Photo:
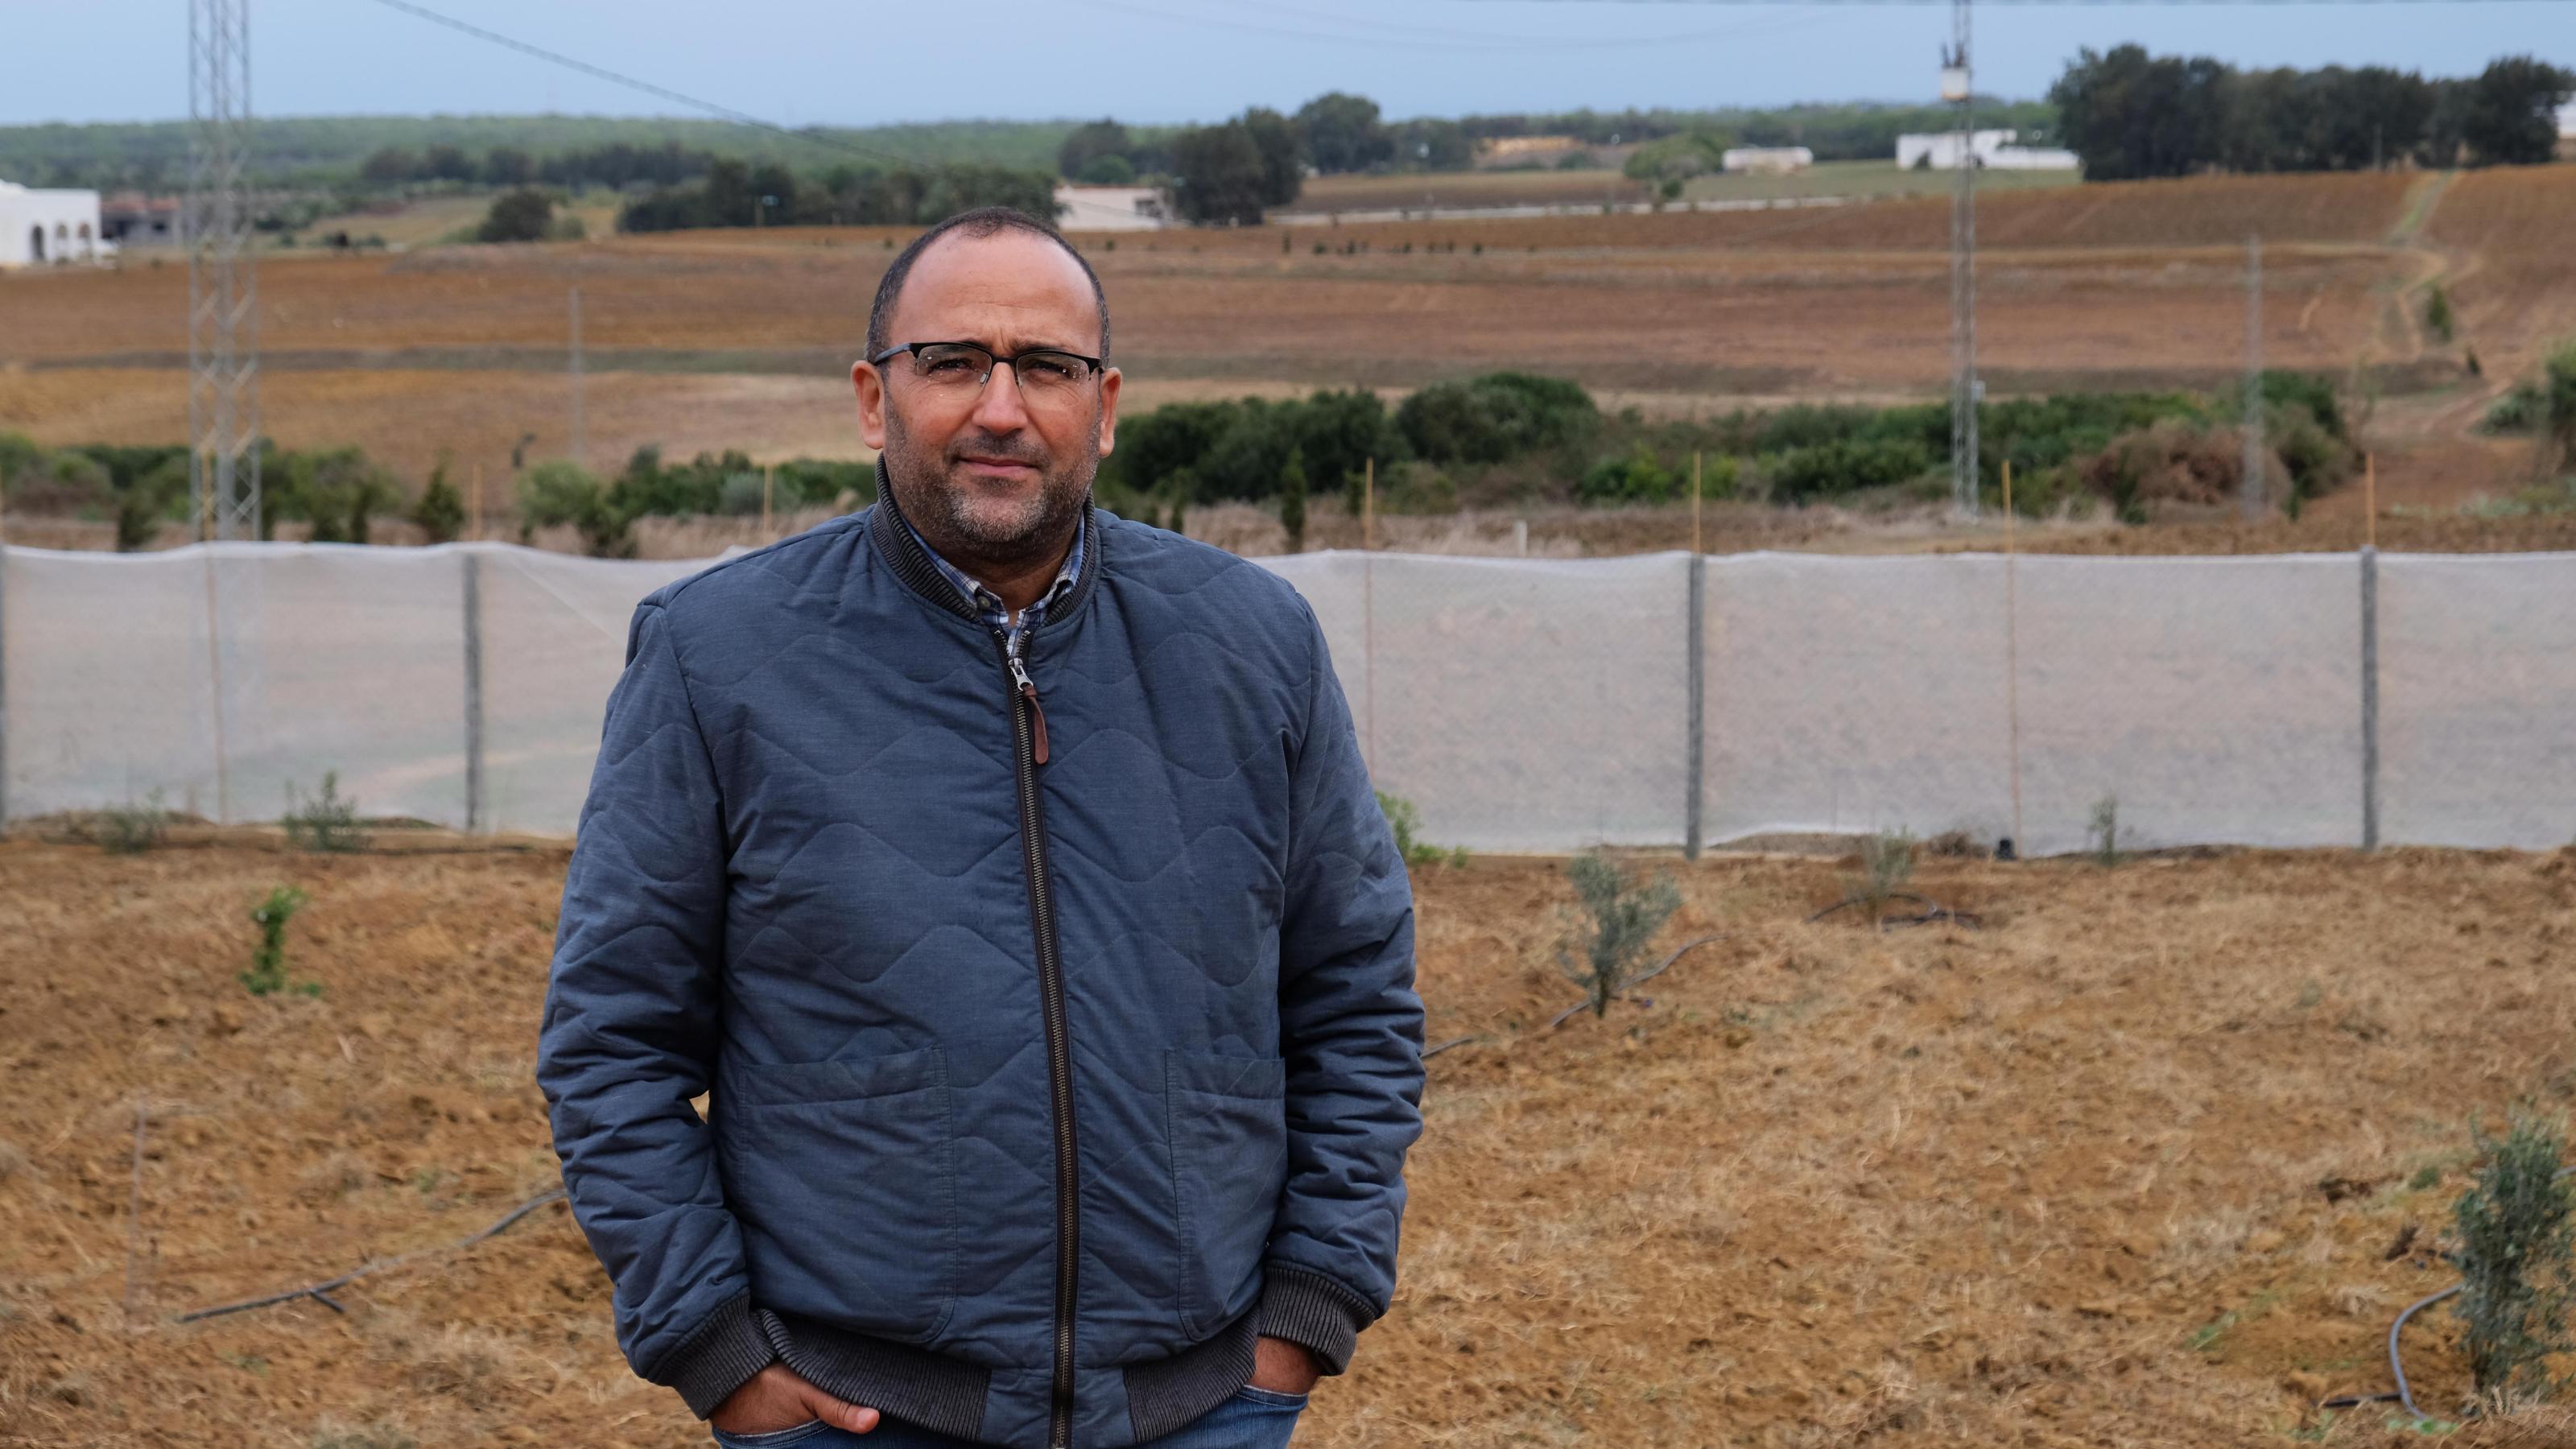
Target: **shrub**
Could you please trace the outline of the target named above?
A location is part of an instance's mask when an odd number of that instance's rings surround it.
[[[1933,469],[1934,457],[1921,443],[1908,439],[1872,439],[1855,441],[1838,440],[1807,447],[1795,447],[1762,459],[1761,468],[1775,495],[1794,501],[1907,482]]]
[[[535,528],[567,523],[576,526],[591,556],[632,558],[637,548],[630,530],[633,513],[616,498],[600,478],[568,460],[551,460],[533,466],[516,481],[523,543]]]
[[[552,229],[553,201],[544,191],[523,187],[503,193],[495,199],[475,234],[476,241],[488,243],[540,241],[546,239]]]
[[[441,452],[412,514],[413,520],[433,544],[455,540],[466,520],[462,497],[448,478],[450,462],[448,454]]]
[[[368,543],[370,516],[402,501],[391,472],[353,446],[324,452],[280,454],[274,469],[263,459],[263,532],[285,518],[302,518],[310,523],[310,541]]]
[[[1668,876],[1659,876],[1650,883],[1638,881],[1598,849],[1570,860],[1567,871],[1586,921],[1576,922],[1577,933],[1557,947],[1557,962],[1563,975],[1583,989],[1596,1017],[1606,1017],[1607,1008],[1644,969],[1651,941],[1680,905],[1680,891]]]
[[[343,853],[365,849],[371,838],[358,828],[355,802],[337,795],[335,770],[325,772],[320,795],[300,806],[296,805],[296,789],[292,781],[285,783],[290,807],[281,820],[290,844],[312,852]]]
[[[2472,1138],[2487,1158],[2474,1185],[2456,1204],[2457,1261],[2465,1279],[2455,1309],[2465,1326],[2463,1348],[2481,1394],[2497,1389],[2536,1390],[2545,1398],[2564,1383],[2546,1379],[2544,1357],[2576,1348],[2565,1333],[2572,1244],[2576,1244],[2576,1204],[2560,1171],[2563,1130],[2516,1106],[2503,1138],[2484,1137],[2472,1116]]]
[[[261,929],[261,942],[255,950],[252,968],[237,974],[237,978],[252,995],[262,996],[283,992],[319,997],[322,987],[312,981],[292,982],[287,976],[283,947],[285,929],[294,912],[308,901],[304,893],[292,886],[274,887],[266,899],[249,913]]]
[[[1888,901],[1898,893],[1910,878],[1915,862],[1915,839],[1909,831],[1879,831],[1861,841],[1859,854],[1862,871],[1860,876],[1847,882],[1846,899],[1867,903],[1874,918],[1882,913]]]
[[[2242,476],[2242,449],[2236,434],[2197,423],[2168,418],[2116,438],[2105,449],[2077,465],[2078,475],[2088,489],[2104,498],[2124,521],[2143,521],[2142,506],[2149,501],[2215,505],[2235,496]]]
[[[2097,863],[2106,869],[2116,866],[2121,858],[2119,847],[2118,803],[2115,795],[2105,794],[2092,807],[2087,833],[2087,838]]]
[[[2546,410],[2546,400],[2538,384],[2525,383],[2518,385],[2491,404],[2481,420],[2480,429],[2492,433],[2508,433],[2526,431],[2534,426]]]
[[[1282,474],[1280,486],[1280,519],[1287,538],[1287,552],[1296,553],[1303,551],[1308,487],[1302,450],[1292,448]]]
[[[165,841],[168,813],[161,805],[163,791],[156,786],[141,805],[130,801],[122,805],[106,807],[95,813],[94,828],[98,842],[109,854],[135,854],[147,851]]]
[[[1168,405],[1121,421],[1117,450],[1101,465],[1101,481],[1139,493],[1157,493],[1186,481],[1192,501],[1268,499],[1277,493],[1290,451],[1300,451],[1310,478],[1337,478],[1360,471],[1374,458],[1382,465],[1406,456],[1408,449],[1377,395],[1362,389],[1315,392],[1305,399],[1280,402],[1256,399]]]
[[[1585,503],[1608,504],[1640,502],[1663,503],[1672,497],[1680,481],[1676,474],[1663,468],[1650,447],[1640,440],[1625,455],[1600,459],[1587,469],[1577,484],[1577,497]]]
[[[765,497],[773,491],[761,472],[745,471],[727,475],[720,484],[717,512],[733,516],[752,516],[762,512]]]
[[[2436,281],[2429,286],[2424,306],[2424,319],[2426,327],[2442,342],[2453,340],[2455,320],[2444,288]]]
[[[1446,849],[1418,839],[1419,822],[1417,809],[1409,800],[1380,790],[1375,792],[1378,805],[1392,832],[1400,855],[1409,866],[1446,863],[1463,866],[1467,861],[1469,852],[1463,847]]]
[[[1575,444],[1589,438],[1600,426],[1600,413],[1583,387],[1565,380],[1505,370],[1465,380],[1437,383],[1410,394],[1396,412],[1396,425],[1411,448],[1421,456],[1443,462],[1498,462],[1532,451]]]

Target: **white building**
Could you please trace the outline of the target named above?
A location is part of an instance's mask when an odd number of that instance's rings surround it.
[[[1164,197],[1157,188],[1059,184],[1055,192],[1058,228],[1067,231],[1113,231],[1161,229],[1171,224]]]
[[[1813,165],[1815,157],[1811,149],[1803,146],[1787,147],[1743,147],[1726,149],[1721,153],[1722,168],[1729,173],[1785,173],[1805,170]]]
[[[114,248],[101,234],[99,194],[88,190],[39,190],[0,180],[0,267],[93,260],[112,254]]]
[[[2071,150],[2019,146],[2017,130],[1999,129],[1970,132],[1969,151],[1978,167],[1985,169],[2033,170],[2078,170],[2081,162]],[[1899,135],[1896,160],[1900,168],[1957,169],[1962,164],[1957,132]]]

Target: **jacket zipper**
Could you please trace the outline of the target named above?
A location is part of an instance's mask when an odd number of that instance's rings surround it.
[[[1056,1163],[1055,1187],[1057,1237],[1053,1377],[1050,1443],[1053,1449],[1069,1449],[1073,1393],[1073,1325],[1078,1254],[1077,1194],[1078,1178],[1062,973],[1046,867],[1043,823],[1036,771],[1048,758],[1046,734],[1038,693],[1020,657],[1018,641],[995,629],[1013,708],[1016,777],[1024,865],[1036,944],[1049,1069]]]

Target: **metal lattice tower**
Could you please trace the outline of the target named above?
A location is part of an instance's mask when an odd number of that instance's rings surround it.
[[[1973,114],[1969,0],[1954,0],[1952,7],[1952,39],[1944,59],[1943,97],[1958,104],[1955,159],[1958,169],[1953,199],[1952,232],[1952,372],[1951,387],[1953,508],[1963,517],[1973,519],[1979,512],[1979,451],[1977,405],[1982,390],[1976,379],[1975,324],[1975,251]]]
[[[190,186],[182,226],[190,258],[189,344],[190,362],[191,518],[201,538],[260,537],[261,495],[258,449],[257,333],[251,209],[243,180],[251,127],[247,0],[190,0]]]

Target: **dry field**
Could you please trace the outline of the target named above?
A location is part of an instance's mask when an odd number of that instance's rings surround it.
[[[1431,1059],[1396,1303],[1344,1376],[1322,1384],[1299,1441],[1324,1449],[1384,1446],[2006,1444],[2044,1446],[2399,1442],[2380,1409],[2321,1417],[2315,1398],[2389,1386],[2380,1342],[2396,1309],[2452,1280],[2436,1253],[2470,1165],[2467,1119],[2525,1093],[2559,1107],[2576,1091],[2576,856],[2399,851],[2174,855],[2125,863],[1925,861],[1916,885],[1982,923],[1879,933],[1852,917],[1805,919],[1840,895],[1848,861],[1719,855],[1677,870],[1687,901],[1669,939],[1727,931],[1607,1018],[1546,1027],[1572,994],[1548,959],[1566,889],[1555,863],[1492,859],[1416,875],[1429,1039],[1475,1038]],[[606,1282],[559,1204],[481,1245],[392,1268],[333,1295],[182,1326],[175,1315],[459,1240],[555,1180],[531,1059],[565,856],[562,844],[328,858],[288,854],[246,835],[123,858],[21,835],[0,848],[0,978],[12,982],[0,1055],[13,1076],[0,1134],[0,1443],[59,1445],[535,1443],[678,1446],[704,1442],[672,1396],[631,1379],[612,1348]],[[254,941],[248,906],[280,881],[312,894],[290,929],[290,974],[322,983],[321,999],[249,998],[234,981]],[[2447,1310],[2409,1330],[2409,1370],[2427,1410],[2453,1412],[2466,1382]],[[2485,1424],[2454,1443],[2568,1443]]]
[[[1566,170],[1477,170],[1464,172],[1386,175],[1342,175],[1307,178],[1296,201],[1279,210],[1290,215],[1393,208],[1541,205],[1584,205],[1608,202],[1627,204],[1648,200],[1649,192],[1618,170],[1598,167]]]
[[[1938,397],[1948,364],[1948,203],[1935,196],[1795,211],[1397,223],[1081,237],[1112,296],[1132,405],[1219,394],[1367,385],[1391,396],[1441,377],[1500,367],[1547,369],[1659,414],[1707,413],[1802,398]],[[2267,362],[2347,376],[2380,392],[2370,442],[2389,456],[2388,496],[2432,501],[2486,492],[2491,450],[2466,434],[2487,399],[2525,373],[2549,340],[2576,329],[2576,165],[2472,173],[2220,178],[2026,190],[1991,196],[1981,205],[1980,356],[1990,387],[2001,394],[2087,387],[2228,386],[2243,357],[2243,241],[2265,236]],[[499,479],[522,436],[544,457],[568,443],[567,291],[582,287],[588,373],[585,462],[612,468],[643,442],[680,454],[737,445],[759,457],[860,454],[843,384],[873,286],[905,232],[855,228],[690,233],[539,246],[437,248],[394,256],[302,257],[262,269],[263,418],[289,446],[364,445],[416,480],[442,451]],[[48,441],[170,442],[185,433],[184,266],[0,277],[0,425]],[[2420,325],[2426,286],[2450,288],[2462,331],[2445,345]]]

